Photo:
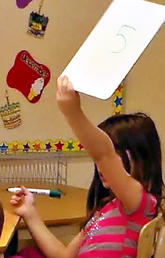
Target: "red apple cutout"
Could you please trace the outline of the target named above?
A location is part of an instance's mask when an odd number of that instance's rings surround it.
[[[9,87],[14,88],[21,92],[26,98],[29,102],[34,103],[38,102],[42,94],[44,89],[48,83],[50,79],[50,71],[47,66],[41,64],[34,60],[34,58],[25,50],[21,50],[17,55],[15,59],[14,65],[12,67],[8,72],[6,80]]]

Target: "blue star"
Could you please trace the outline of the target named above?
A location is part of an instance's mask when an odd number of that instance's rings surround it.
[[[0,146],[0,152],[2,153],[6,153],[6,152],[8,148],[8,146],[3,143],[4,144]]]
[[[120,98],[117,96],[114,101],[115,105],[117,106],[122,105],[122,98]]]

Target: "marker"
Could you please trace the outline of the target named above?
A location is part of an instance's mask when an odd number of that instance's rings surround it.
[[[38,194],[42,194],[49,195],[51,197],[55,197],[60,198],[61,196],[61,192],[58,190],[41,189],[39,189],[27,188],[28,191],[32,193]],[[15,193],[16,192],[21,190],[21,188],[19,187],[15,187],[11,188],[7,188],[7,191]]]

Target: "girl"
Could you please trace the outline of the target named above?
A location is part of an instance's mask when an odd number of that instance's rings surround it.
[[[94,178],[90,187],[87,203],[87,219],[81,231],[66,248],[51,234],[40,219],[37,213],[32,195],[23,187],[21,191],[14,195],[11,200],[15,213],[23,217],[33,237],[45,257],[52,258],[86,258],[90,257],[105,258],[131,258],[136,257],[138,240],[140,229],[148,222],[156,216],[161,195],[162,182],[161,159],[161,154],[159,138],[154,123],[149,117],[142,113],[129,114],[114,116],[109,118],[104,121],[97,127],[90,122],[81,109],[79,93],[75,92],[71,83],[66,76],[58,78],[56,98],[59,108],[65,117],[68,123],[77,137],[93,159],[95,166]]]

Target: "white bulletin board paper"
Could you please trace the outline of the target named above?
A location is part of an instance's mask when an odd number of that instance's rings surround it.
[[[62,75],[67,75],[73,84],[75,90],[101,99],[106,99],[110,97],[125,77],[137,60],[162,25],[165,19],[165,6],[141,0],[114,0],[111,4],[95,27],[80,48],[63,72]]]

